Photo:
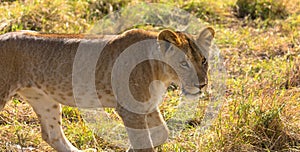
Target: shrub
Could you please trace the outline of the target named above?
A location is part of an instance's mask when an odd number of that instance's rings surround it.
[[[90,11],[89,19],[92,20],[96,20],[96,21],[100,19],[106,15],[115,11],[117,11],[126,6],[130,1],[126,0],[109,0],[105,1],[101,0],[94,0],[89,2],[89,13]]]
[[[235,7],[235,9],[237,17],[241,18],[250,17],[251,19],[255,19],[259,18],[263,20],[272,19],[285,19],[288,15],[288,11],[284,0],[237,0]]]
[[[183,10],[187,11],[188,12],[192,13],[196,15],[196,17],[203,19],[205,21],[219,20],[218,19],[218,13],[217,15],[218,9],[217,11],[215,7],[214,9],[214,4],[212,2],[198,1],[197,2],[191,1],[182,6]]]

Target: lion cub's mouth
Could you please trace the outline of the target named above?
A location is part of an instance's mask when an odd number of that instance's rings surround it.
[[[188,89],[182,88],[182,95],[186,97],[188,99],[194,99],[203,97],[204,95],[203,91],[202,91],[198,88],[191,89],[194,91],[189,91]]]

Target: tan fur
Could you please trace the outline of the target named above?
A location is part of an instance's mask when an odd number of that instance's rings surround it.
[[[65,137],[61,128],[61,104],[71,106],[76,106],[73,95],[72,86],[72,68],[77,49],[81,43],[87,42],[91,45],[96,45],[101,41],[108,42],[101,54],[97,64],[95,73],[97,94],[101,101],[102,107],[115,107],[122,118],[126,127],[137,129],[148,129],[157,126],[161,126],[154,131],[150,129],[150,137],[154,145],[162,144],[167,138],[168,131],[164,121],[158,109],[148,114],[137,114],[127,110],[116,102],[113,92],[111,81],[111,74],[112,68],[117,58],[125,49],[134,44],[143,40],[156,39],[159,41],[168,41],[184,52],[187,58],[195,68],[198,78],[198,82],[191,81],[188,76],[184,80],[180,80],[173,69],[165,63],[153,60],[145,61],[136,66],[130,76],[130,90],[137,101],[146,102],[150,99],[149,85],[154,80],[161,80],[167,87],[172,82],[182,83],[184,81],[183,86],[193,94],[207,84],[207,65],[204,65],[205,56],[201,52],[209,50],[198,50],[202,48],[209,49],[205,41],[203,44],[196,45],[197,40],[202,44],[202,39],[206,39],[207,31],[211,32],[213,37],[214,33],[210,27],[202,31],[198,38],[193,39],[190,35],[166,30],[159,33],[140,30],[131,30],[117,36],[81,35],[49,34],[43,34],[28,31],[7,33],[0,36],[0,111],[5,105],[5,103],[11,99],[13,95],[18,94],[28,101],[35,111],[41,123],[43,139],[49,143],[55,150],[64,152],[69,151],[78,151]],[[83,103],[78,103],[84,108],[93,108],[97,105],[96,100],[88,100]],[[135,151],[154,151],[153,147],[142,149],[135,149]],[[128,131],[131,142],[134,142],[134,135]],[[180,62],[179,59],[172,59],[171,55],[169,60],[175,63]],[[162,44],[161,48],[163,53],[168,54],[168,52],[163,52],[167,49]]]

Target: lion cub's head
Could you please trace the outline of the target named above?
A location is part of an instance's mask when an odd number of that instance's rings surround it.
[[[201,89],[207,85],[207,78],[208,64],[207,60],[210,49],[215,32],[212,27],[207,27],[200,31],[200,34],[196,36],[192,36],[181,32],[174,32],[170,30],[164,30],[159,33],[158,38],[160,44],[160,48],[162,52],[167,63],[176,74],[179,81],[178,83],[181,85],[182,91],[186,96],[192,97],[197,96],[201,94]]]

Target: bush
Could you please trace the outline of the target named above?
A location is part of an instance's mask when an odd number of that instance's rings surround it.
[[[130,1],[126,0],[105,0],[107,1],[99,0],[94,0],[89,2],[89,13],[90,11],[89,19],[92,20],[96,21],[100,19],[106,15],[115,11],[119,11],[119,10],[127,5]]]
[[[209,21],[218,20],[219,16],[218,15],[219,10],[216,10],[215,5],[215,3],[203,1],[191,1],[182,6],[182,9],[188,12],[197,15],[195,16],[205,21]]]
[[[235,7],[235,9],[237,17],[241,18],[250,17],[251,19],[255,19],[259,18],[263,20],[272,19],[285,19],[288,15],[288,11],[284,0],[237,0]]]

